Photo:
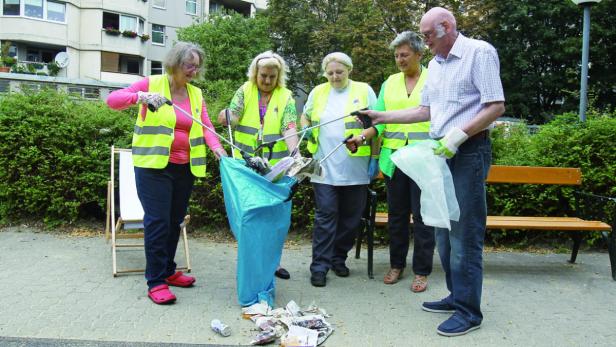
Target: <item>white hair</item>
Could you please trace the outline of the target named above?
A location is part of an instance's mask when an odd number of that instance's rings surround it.
[[[268,67],[272,67],[278,69],[278,77],[277,81],[276,86],[285,87],[287,78],[288,67],[284,59],[279,55],[270,51],[266,51],[256,56],[252,61],[247,72],[247,76],[251,82],[256,84],[258,71],[259,68]]]
[[[332,62],[337,62],[345,66],[351,71],[353,68],[353,64],[351,59],[347,54],[340,52],[334,52],[325,56],[323,59],[321,66],[323,73],[324,77],[325,76],[325,70],[328,64]]]
[[[424,47],[424,43],[422,39],[415,32],[407,31],[403,31],[397,35],[395,39],[389,45],[390,49],[394,49],[399,47],[405,44],[409,46],[413,51],[419,53],[423,51]]]

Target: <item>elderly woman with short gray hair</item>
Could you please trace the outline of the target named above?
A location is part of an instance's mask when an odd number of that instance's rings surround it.
[[[341,148],[335,151],[322,164],[324,173],[322,177],[313,177],[311,181],[313,186],[316,206],[313,235],[312,260],[310,267],[312,285],[318,287],[326,286],[326,274],[331,268],[338,277],[349,277],[349,270],[345,263],[348,251],[352,248],[356,234],[361,226],[361,217],[367,197],[367,186],[370,180],[367,173],[371,150],[368,144],[360,143],[354,152]],[[316,86],[309,94],[301,120],[303,128],[342,118],[338,120],[312,130],[308,136],[308,149],[316,160],[322,159],[347,137],[360,134],[361,126],[353,117],[340,118],[362,108],[372,108],[377,100],[374,92],[368,84],[348,79],[353,67],[352,59],[341,51],[326,55],[322,62],[322,71],[328,82]]]
[[[174,108],[164,103],[168,100],[213,129],[201,90],[190,83],[199,74],[204,56],[202,49],[192,43],[180,42],[173,46],[164,60],[165,74],[149,76],[123,89],[112,92],[106,101],[112,109],[125,109],[137,103],[141,104],[134,129],[132,144],[132,152],[137,192],[144,211],[144,241],[146,260],[145,275],[148,287],[148,296],[155,304],[169,304],[176,301],[176,297],[167,286],[190,287],[197,280],[176,270],[174,259],[180,233],[180,226],[186,214],[195,177],[206,177],[206,144],[217,158],[227,155],[215,135],[209,132]]]
[[[264,148],[262,155],[270,158],[269,163],[273,165],[286,156],[298,146],[298,138],[296,134],[297,113],[294,99],[291,91],[285,87],[288,68],[284,59],[279,55],[269,50],[258,55],[252,60],[247,73],[248,80],[237,90],[232,99],[229,106],[231,126],[235,126],[234,137],[235,145],[250,155],[256,155],[255,151],[258,146],[265,142],[271,142],[284,136],[290,136],[284,141],[279,141],[271,148]],[[289,279],[290,275],[287,270],[279,266],[275,273],[278,278]],[[223,126],[228,126],[224,109],[218,114],[218,120]],[[240,153],[234,149],[234,157],[241,158]]]
[[[396,150],[408,144],[429,138],[429,122],[408,124],[382,124],[364,131],[364,136],[369,139],[379,134],[382,141],[382,148],[379,155],[375,155],[371,162],[372,176],[376,175],[379,167],[385,178],[387,189],[388,215],[388,228],[390,239],[390,268],[383,278],[384,284],[395,284],[402,278],[409,248],[409,220],[412,211],[413,221],[414,245],[412,264],[414,275],[410,288],[412,292],[422,292],[426,290],[429,276],[432,272],[435,243],[434,228],[425,225],[421,217],[420,195],[421,191],[415,182],[395,166],[390,157]],[[410,31],[404,31],[396,36],[389,46],[393,51],[396,64],[400,72],[392,75],[383,83],[375,110],[383,111],[398,110],[418,106],[421,99],[421,93],[428,72],[420,63],[425,45],[419,35]],[[354,141],[358,143],[361,139],[358,136]]]

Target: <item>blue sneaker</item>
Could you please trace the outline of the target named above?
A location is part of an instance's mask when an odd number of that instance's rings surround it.
[[[455,308],[449,303],[443,299],[443,300],[432,302],[424,302],[421,307],[423,311],[438,313],[453,313],[455,312]]]
[[[481,323],[474,324],[467,321],[455,314],[448,319],[439,325],[436,332],[440,335],[450,337],[464,335],[472,331],[480,328]]]

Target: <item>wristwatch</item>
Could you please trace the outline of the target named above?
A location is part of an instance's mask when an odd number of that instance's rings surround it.
[[[365,145],[366,143],[366,136],[362,134],[359,135],[362,140]]]

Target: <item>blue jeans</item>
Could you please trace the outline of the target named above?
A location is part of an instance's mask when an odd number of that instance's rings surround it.
[[[362,225],[361,219],[367,198],[367,185],[335,186],[326,184],[312,183],[314,192],[316,209],[313,233],[312,262],[310,266],[311,273],[318,272],[323,272],[327,273],[329,269],[338,266],[344,265],[348,254],[354,244],[356,235]]]
[[[189,164],[176,164],[170,163],[163,169],[155,169],[135,167],[135,174],[137,193],[144,210],[144,244],[146,260],[145,278],[150,289],[158,285],[165,283],[165,279],[175,273],[176,265],[174,259],[180,234],[180,225],[183,221],[187,211],[189,199],[195,179],[190,170]]]
[[[481,323],[483,317],[480,309],[482,289],[483,270],[482,257],[487,214],[485,180],[490,167],[491,157],[491,143],[489,137],[481,137],[468,139],[459,149],[456,155],[447,162],[452,174],[456,195],[460,209],[460,218],[458,222],[452,222],[451,231],[441,228],[436,228],[436,240],[439,254],[446,277],[447,288],[451,293],[445,300],[454,306],[456,313],[469,322],[475,324]]]

